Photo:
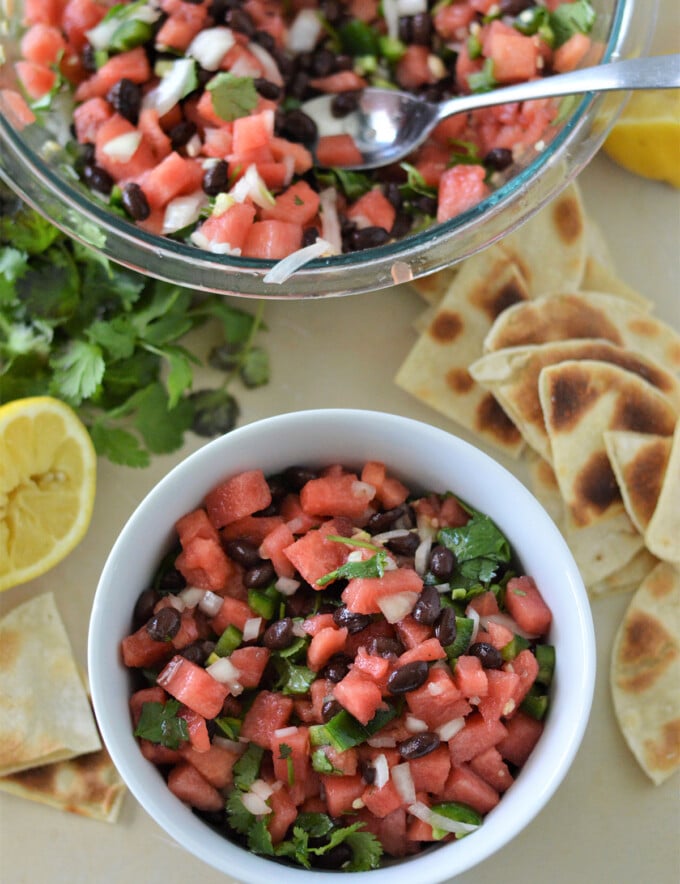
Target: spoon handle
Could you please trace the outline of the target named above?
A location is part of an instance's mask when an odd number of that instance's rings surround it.
[[[586,68],[489,91],[456,97],[441,103],[438,108],[437,121],[457,113],[518,101],[595,92],[647,89],[680,88],[680,54],[630,59]]]

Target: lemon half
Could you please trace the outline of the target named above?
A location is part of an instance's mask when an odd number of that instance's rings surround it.
[[[61,401],[50,397],[35,397],[16,400],[0,407],[0,591],[38,577],[62,560],[83,538],[91,520],[96,488],[96,454],[87,430],[73,410]]]
[[[603,147],[604,152],[617,163],[632,172],[646,178],[663,181],[680,189],[680,89],[643,91],[634,93],[605,141]]]

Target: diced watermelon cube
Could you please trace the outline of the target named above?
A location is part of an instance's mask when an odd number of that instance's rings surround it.
[[[508,735],[508,730],[505,725],[498,720],[487,721],[478,713],[471,713],[466,720],[465,727],[456,734],[453,738],[448,741],[452,762],[455,766],[469,761],[477,755],[491,747],[496,745]]]
[[[366,788],[361,797],[367,809],[377,817],[384,818],[394,811],[404,806],[405,802],[395,785],[391,777],[383,786],[379,788],[374,785],[370,785]]]
[[[229,692],[228,687],[215,680],[206,670],[184,657],[175,655],[160,673],[157,679],[158,684],[166,690],[169,694],[194,711],[208,719],[216,717],[221,710],[225,699]]]
[[[535,719],[518,710],[513,716],[505,722],[507,733],[496,745],[502,757],[507,761],[519,767],[523,765],[533,750],[543,731],[543,722]]]
[[[488,691],[488,682],[486,670],[484,670],[478,657],[471,655],[461,655],[456,662],[453,675],[455,683],[464,695],[469,698],[474,697],[485,697]]]
[[[178,713],[178,717],[183,718],[186,722],[189,735],[189,744],[198,755],[207,752],[210,748],[210,739],[205,718],[187,707],[183,706]]]
[[[223,810],[224,800],[219,791],[189,762],[183,761],[173,767],[169,773],[167,781],[168,787],[172,793],[182,801],[199,810],[207,812]]]
[[[217,635],[221,635],[228,626],[233,625],[242,632],[247,621],[258,616],[249,606],[245,601],[228,596],[225,596],[219,611],[212,619],[211,623],[214,630]]]
[[[265,477],[262,471],[258,469],[243,472],[231,477],[220,484],[205,497],[205,506],[211,522],[217,529],[246,516],[249,516],[269,506],[271,502],[271,493]]]
[[[360,773],[352,776],[343,776],[321,775],[320,779],[325,792],[328,812],[331,817],[339,817],[343,814],[352,810],[354,802],[361,797],[367,787]]]
[[[488,684],[488,692],[486,696],[482,697],[478,705],[479,711],[485,719],[497,719],[512,714],[517,706],[515,696],[519,688],[520,678],[516,673],[502,670],[490,670],[486,672]]]
[[[260,210],[261,219],[274,219],[294,222],[303,225],[310,223],[316,216],[319,210],[319,194],[312,189],[306,181],[302,180],[293,184],[276,197],[274,206]]]
[[[164,663],[174,651],[174,647],[170,644],[152,639],[147,630],[145,624],[137,630],[124,638],[121,642],[121,651],[124,664],[132,668],[146,668],[153,669],[160,663]]]
[[[310,515],[317,516],[345,516],[353,519],[361,517],[366,511],[368,506],[375,495],[375,489],[371,486],[361,482],[355,473],[343,473],[339,475],[328,475],[308,481],[300,491],[300,502],[303,510]]]
[[[175,563],[176,568],[185,578],[188,584],[213,591],[218,591],[224,588],[229,577],[233,571],[233,566],[229,561],[220,544],[212,540],[196,537],[188,543],[177,557]]]
[[[442,173],[439,183],[437,217],[437,222],[441,223],[462,213],[473,207],[483,200],[491,191],[484,180],[486,172],[484,166],[471,164],[459,164],[447,169]]]
[[[370,578],[355,578],[351,579],[342,594],[343,601],[352,612],[367,614],[382,613],[378,601],[384,597],[403,593],[410,593],[419,594],[422,590],[423,583],[422,579],[414,570],[407,568],[400,569],[385,572],[382,577]]]
[[[289,558],[285,554],[284,550],[295,542],[295,538],[289,527],[285,523],[281,522],[263,539],[259,547],[260,557],[270,560],[278,576],[293,578],[295,573],[295,569]]]
[[[498,792],[504,792],[514,781],[510,772],[500,753],[496,747],[490,747],[490,748],[474,757],[469,763],[470,769],[487,782]]]
[[[466,804],[481,814],[485,814],[499,803],[500,797],[497,791],[485,780],[472,771],[468,766],[464,765],[456,765],[452,768],[439,797],[446,801],[454,801]]]
[[[269,749],[271,736],[274,731],[287,725],[293,710],[293,699],[276,692],[260,691],[245,715],[240,734],[241,738],[255,743],[265,749]]]
[[[342,535],[342,530],[333,520],[325,523],[316,530],[312,530],[300,537],[292,544],[284,549],[284,553],[305,581],[316,589],[320,589],[316,581],[340,567],[345,561],[347,557],[347,550],[343,544],[326,538],[327,534],[335,534]]]
[[[334,627],[325,627],[315,634],[307,650],[307,666],[314,671],[319,671],[328,660],[335,654],[341,652],[344,648],[348,633],[347,627],[339,628]]]
[[[545,602],[533,578],[528,576],[522,576],[508,580],[505,597],[506,606],[508,611],[520,628],[531,635],[540,636],[548,633],[552,620],[551,611]]]
[[[130,710],[133,723],[136,727],[142,712],[143,705],[146,703],[160,703],[164,704],[168,700],[168,696],[162,688],[158,686],[141,689],[133,693],[129,701]]]
[[[396,209],[380,189],[371,189],[356,200],[347,210],[347,216],[360,227],[373,226],[381,227],[389,232],[393,227],[396,216]]]
[[[512,672],[518,676],[518,684],[513,697],[516,705],[519,706],[533,684],[539,672],[539,664],[534,654],[530,650],[526,649],[518,654],[511,662],[507,663],[504,667],[507,671]]]
[[[272,753],[275,777],[281,782],[287,784],[290,796],[296,805],[301,804],[305,797],[306,784],[311,774],[311,765],[309,731],[307,727],[299,726],[293,731],[290,727],[283,730],[289,732],[282,735],[272,733],[270,746]]]
[[[399,656],[397,665],[402,666],[415,661],[423,661],[430,662],[446,658],[446,653],[439,640],[435,637],[431,637],[415,647],[408,650]]]
[[[345,677],[333,687],[333,697],[352,715],[365,726],[374,717],[378,709],[383,703],[381,690],[374,682],[358,669],[351,669]]]
[[[280,843],[285,837],[290,826],[298,816],[298,808],[293,800],[287,787],[283,787],[273,792],[268,800],[273,812],[265,817],[267,827],[274,845]]]
[[[451,760],[448,747],[445,743],[426,755],[410,760],[409,765],[416,792],[422,791],[437,794],[442,784],[446,782],[451,768]]]
[[[351,135],[347,134],[338,134],[336,135],[322,135],[318,140],[315,151],[318,164],[325,167],[361,165],[363,157]]]
[[[203,176],[203,170],[201,164],[196,160],[184,157],[173,151],[152,168],[142,181],[141,185],[150,207],[154,209],[164,207],[171,200],[177,196],[191,193],[200,188]]]
[[[208,750],[204,752],[197,752],[192,746],[184,745],[180,751],[183,758],[195,767],[210,784],[217,789],[223,789],[229,786],[233,780],[233,766],[241,755],[218,744],[211,744]]]
[[[238,681],[244,688],[249,689],[257,687],[260,683],[261,679],[270,657],[271,652],[268,648],[259,646],[247,646],[235,649],[230,656],[230,660],[240,673]]]
[[[251,226],[243,246],[243,256],[268,260],[279,260],[296,251],[302,247],[303,228],[301,224],[272,219],[268,220],[257,221]]]

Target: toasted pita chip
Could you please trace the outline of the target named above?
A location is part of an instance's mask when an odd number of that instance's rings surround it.
[[[443,269],[432,274],[411,280],[409,284],[428,304],[433,305],[439,304],[445,295],[456,276],[460,265],[455,266]]]
[[[633,592],[647,576],[659,563],[659,559],[652,554],[643,546],[624,566],[598,581],[594,581],[587,587],[591,597],[604,596],[619,593]]]
[[[588,246],[587,219],[578,187],[573,183],[544,208],[517,230],[501,239],[498,245],[519,270],[532,297],[537,297],[551,291],[577,289],[581,286],[584,273]]]
[[[126,789],[106,750],[102,750],[55,763],[29,769],[0,778],[0,790],[30,800],[92,819],[109,822],[117,820]]]
[[[421,335],[396,374],[395,381],[400,387],[473,432],[486,442],[513,456],[517,456],[522,448],[521,435],[491,394],[475,383],[468,371],[469,364],[482,354],[482,342],[496,316],[510,305],[528,297],[523,281],[516,267],[498,247],[493,246],[465,261],[425,332]]]
[[[649,550],[663,560],[680,564],[680,420],[676,426],[671,448],[656,507],[644,534],[646,544]]]
[[[577,339],[530,346],[507,348],[487,354],[470,366],[470,373],[475,380],[492,393],[523,435],[525,441],[547,460],[551,460],[550,446],[538,393],[538,377],[544,367],[567,360],[597,360],[617,365],[642,377],[663,393],[676,408],[680,410],[680,381],[677,376],[647,357],[600,340]]]
[[[532,490],[562,533],[573,555],[589,594],[596,594],[602,583],[611,579],[613,586],[606,585],[606,592],[612,592],[619,584],[614,575],[623,573],[644,550],[643,539],[625,512],[603,522],[583,527],[568,525],[566,509],[554,471],[549,463],[536,455],[529,457],[529,473]]]
[[[525,304],[518,304],[503,312],[494,323],[484,342],[486,353],[504,348],[578,338],[599,338],[648,356],[674,371],[680,370],[680,336],[674,329],[630,303],[624,303],[617,296],[596,292],[571,292],[564,288]]]
[[[627,511],[639,532],[644,535],[657,505],[671,450],[672,437],[626,431],[606,431],[604,435],[605,446]]]
[[[617,633],[613,648],[610,673],[611,689],[615,713],[623,735],[640,766],[655,784],[661,784],[680,767],[680,572],[669,563],[661,563],[645,579],[633,597]]]
[[[631,372],[605,362],[584,360],[563,362],[544,368],[539,375],[539,394],[552,454],[552,461],[561,493],[567,507],[567,525],[582,527],[625,513],[623,501],[606,451],[603,433],[608,430],[630,430],[661,435],[672,435],[677,418],[677,410],[650,384]]]
[[[46,593],[15,608],[0,621],[0,681],[2,688],[0,695],[0,776],[70,758],[101,749],[101,742],[90,705],[74,659],[66,631],[59,615],[52,593]]]

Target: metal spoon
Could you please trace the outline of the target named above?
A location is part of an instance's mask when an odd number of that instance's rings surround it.
[[[318,135],[350,134],[361,155],[361,162],[349,164],[344,168],[361,170],[385,166],[403,159],[413,152],[427,137],[438,122],[452,115],[492,106],[533,99],[598,92],[680,87],[680,54],[676,54],[614,62],[530,81],[487,92],[455,97],[437,104],[426,101],[422,97],[390,89],[368,87],[359,92],[356,109],[337,119],[331,112],[332,95],[323,95],[305,102],[301,109],[317,123]]]

